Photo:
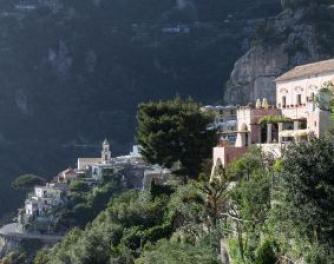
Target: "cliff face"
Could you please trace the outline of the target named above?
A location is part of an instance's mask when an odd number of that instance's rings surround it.
[[[320,6],[315,9],[313,5],[312,7],[305,7],[294,11],[289,9],[285,10],[281,14],[262,23],[258,29],[257,36],[249,51],[237,60],[232,71],[230,79],[227,83],[224,98],[225,103],[232,104],[246,104],[254,101],[259,98],[267,98],[271,103],[275,103],[276,98],[274,79],[281,74],[295,66],[311,62],[329,58],[333,55],[331,50],[325,49],[320,37],[316,16],[320,10]]]
[[[286,67],[288,63],[288,56],[285,52],[283,46],[267,47],[259,46],[252,48],[236,62],[233,71],[232,71],[230,80],[227,84],[224,96],[224,101],[229,104],[239,104],[244,105],[250,102],[254,102],[258,98],[266,98],[272,103],[275,99],[275,87],[274,80]]]

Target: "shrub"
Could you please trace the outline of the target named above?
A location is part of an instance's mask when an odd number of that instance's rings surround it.
[[[267,239],[261,244],[260,244],[255,253],[255,264],[272,264],[277,262],[276,252],[277,250],[277,245],[274,241]]]

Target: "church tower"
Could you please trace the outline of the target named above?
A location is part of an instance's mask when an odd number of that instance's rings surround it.
[[[110,163],[111,159],[111,156],[110,145],[107,139],[105,139],[102,144],[101,159],[102,163],[105,164]]]

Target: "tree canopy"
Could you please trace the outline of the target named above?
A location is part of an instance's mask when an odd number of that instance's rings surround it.
[[[45,184],[46,180],[45,179],[35,175],[31,174],[25,174],[16,178],[12,183],[12,187],[15,189],[30,189],[37,185],[41,185]]]
[[[140,144],[142,154],[147,161],[156,165],[156,163],[169,168],[177,167],[178,172],[183,175],[192,178],[197,178],[201,168],[203,160],[210,157],[211,151],[216,139],[214,131],[207,129],[208,125],[212,120],[211,116],[201,111],[200,106],[191,99],[183,100],[177,98],[173,100],[144,103],[139,105],[138,116],[138,143]]]
[[[294,145],[288,148],[283,160],[281,177],[284,194],[281,199],[281,221],[291,221],[292,225],[299,234],[304,236],[314,243],[326,244],[327,246],[334,247],[334,176],[334,145],[329,140],[323,139],[317,139],[305,144]]]

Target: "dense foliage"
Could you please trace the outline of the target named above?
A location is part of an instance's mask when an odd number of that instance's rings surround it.
[[[225,251],[220,252],[220,248],[226,248],[233,264],[272,264],[287,261],[295,262],[302,261],[308,264],[333,263],[333,236],[333,195],[334,145],[328,139],[318,139],[305,144],[289,146],[282,159],[274,162],[262,155],[258,149],[254,149],[232,164],[228,170],[217,169],[214,180],[210,183],[197,182],[192,181],[185,185],[153,186],[150,192],[127,191],[112,199],[107,209],[101,213],[94,221],[83,229],[73,229],[62,242],[51,248],[39,252],[35,259],[35,264],[54,263],[139,263],[220,263],[219,259],[226,255]]]
[[[317,105],[321,110],[326,111],[331,111],[334,104],[333,95],[334,90],[334,86],[332,82],[330,80],[329,82],[325,82],[321,87],[321,88],[315,97],[315,101]]]
[[[25,174],[20,176],[13,181],[12,186],[15,189],[31,189],[35,186],[41,185],[45,184],[46,180],[45,179],[35,175],[31,174]]]
[[[259,163],[254,163],[254,156],[245,156],[236,162],[238,166],[234,165],[234,170],[243,169],[249,177],[241,179],[231,193],[232,206],[229,213],[236,223],[237,235],[231,237],[229,242],[231,254],[236,263],[274,263],[278,260],[283,261],[288,260],[292,261],[303,260],[307,263],[333,263],[333,238],[332,229],[334,225],[332,216],[334,200],[333,192],[334,184],[333,177],[334,161],[334,144],[328,139],[317,139],[308,143],[289,146],[285,152],[282,160],[278,160],[271,166],[264,157],[260,158],[264,166]],[[240,163],[253,164],[253,166],[240,166]]]
[[[35,259],[35,264],[58,263],[133,263],[134,259],[138,257],[145,246],[145,251],[148,254],[143,257],[154,258],[154,251],[158,246],[151,247],[148,243],[153,243],[163,238],[169,238],[175,230],[183,226],[184,222],[192,223],[196,223],[188,213],[195,215],[200,212],[200,206],[196,211],[192,212],[193,208],[198,208],[195,197],[199,195],[195,188],[189,185],[186,192],[180,190],[175,192],[170,198],[164,194],[156,196],[146,192],[131,191],[125,192],[112,200],[107,209],[98,216],[91,224],[86,226],[85,230],[81,230],[75,229],[67,235],[63,241],[52,249],[48,251],[41,251]],[[166,242],[160,241],[159,246],[164,247],[179,247],[182,252],[182,248],[189,247],[189,252],[184,253],[188,259],[193,259],[192,254],[196,254],[204,249],[194,246],[180,245],[176,242],[170,245]],[[183,208],[177,208],[174,206],[175,200],[183,201]]]
[[[177,97],[176,99],[167,101],[152,102],[140,104],[138,114],[138,142],[141,147],[141,153],[147,161],[153,164],[159,164],[170,168],[177,167],[174,169],[186,177],[197,178],[200,172],[203,160],[210,158],[212,148],[216,140],[216,134],[214,130],[208,130],[208,126],[212,121],[213,117],[201,110],[200,105],[189,99],[184,101]]]
[[[324,139],[311,141],[307,144],[293,146],[289,148],[283,161],[281,176],[281,186],[284,190],[279,198],[280,202],[275,209],[278,224],[284,230],[286,237],[292,234],[301,239],[299,246],[306,249],[308,244],[312,247],[316,246],[318,252],[312,252],[320,263],[329,263],[333,262],[334,236],[334,214],[334,145]]]
[[[210,240],[208,239],[203,239],[195,244],[185,243],[180,243],[176,241],[160,240],[156,245],[147,247],[143,254],[140,258],[135,261],[136,264],[176,264],[180,263],[185,264],[192,264],[196,263],[207,264],[218,264],[219,262],[217,259],[214,249],[210,244]]]
[[[103,181],[94,187],[89,186],[86,182],[80,179],[78,180],[73,180],[70,184],[70,190],[68,196],[68,201],[66,207],[59,210],[57,214],[60,220],[57,228],[61,230],[66,230],[70,227],[84,227],[88,223],[94,220],[97,215],[106,208],[110,199],[125,190],[125,189],[121,182],[122,176],[121,171],[115,171],[103,179]]]
[[[269,115],[267,116],[262,117],[259,121],[259,123],[263,126],[269,123],[274,124],[282,123],[287,122],[292,120],[286,117],[274,115]]]

